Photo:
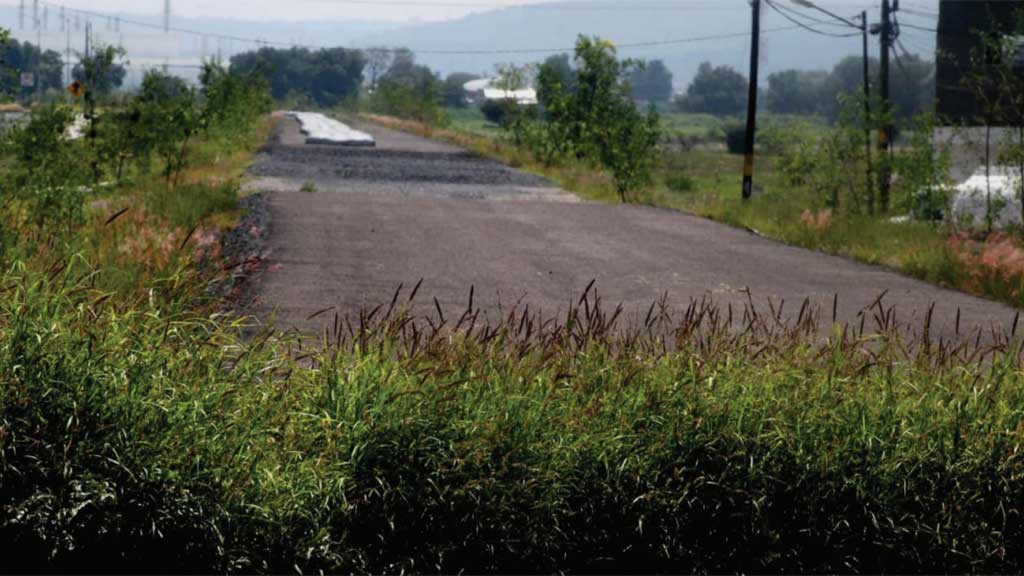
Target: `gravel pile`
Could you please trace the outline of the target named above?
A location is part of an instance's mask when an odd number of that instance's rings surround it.
[[[266,244],[271,218],[271,214],[264,194],[256,194],[240,199],[238,206],[242,213],[238,226],[221,235],[221,246],[225,267],[230,273],[225,279],[211,286],[211,291],[221,297],[226,297],[240,307],[246,306],[251,298],[250,282],[266,261]]]
[[[342,180],[420,182],[538,187],[551,187],[552,183],[543,178],[522,172],[468,152],[425,152],[398,150],[303,147],[274,146],[249,169],[251,176],[285,178],[307,181]]]

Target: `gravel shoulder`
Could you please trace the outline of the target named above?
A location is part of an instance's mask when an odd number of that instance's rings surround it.
[[[266,241],[270,266],[258,285],[258,312],[281,327],[316,333],[337,314],[349,314],[390,301],[399,285],[410,287],[424,280],[413,311],[423,315],[435,314],[434,297],[447,310],[464,310],[472,287],[476,305],[491,315],[518,304],[551,315],[565,310],[593,281],[606,306],[623,305],[628,317],[640,318],[660,297],[677,309],[699,299],[741,307],[751,300],[765,309],[785,303],[781,316],[796,315],[805,299],[830,319],[835,300],[839,320],[856,325],[865,317],[870,328],[872,313],[863,313],[884,295],[883,304],[894,309],[899,321],[921,325],[933,304],[932,337],[955,337],[959,314],[961,335],[974,329],[1010,326],[1017,312],[1013,308],[907,278],[889,270],[784,245],[698,217],[651,207],[586,203],[542,180],[453,147],[375,126],[357,126],[378,138],[377,149],[329,150],[288,142],[290,126],[284,125],[254,167],[250,188],[264,189],[273,228]],[[314,182],[317,192],[301,192],[304,182]]]

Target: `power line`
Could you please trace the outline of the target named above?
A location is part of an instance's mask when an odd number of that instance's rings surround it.
[[[905,23],[906,22],[901,22],[898,26],[908,28],[915,30],[936,33],[940,33],[937,29]]]
[[[921,10],[910,9],[905,7],[901,7],[901,12],[905,12],[905,13],[920,17],[932,19],[939,19],[939,13],[920,11]]]
[[[410,49],[411,52],[424,55],[499,55],[522,54],[544,54],[574,51],[574,47],[547,48],[497,49]],[[180,27],[168,26],[167,31],[203,37],[208,37],[262,46],[270,46],[292,48],[303,48],[315,50],[332,48],[331,46],[270,41],[256,38],[204,32]],[[740,32],[672,39],[667,40],[616,44],[617,50],[679,45],[703,42],[748,37],[752,34],[748,31]],[[163,26],[133,19],[121,18],[120,23],[149,29],[164,30]],[[107,17],[106,13],[96,11],[72,8],[65,9],[77,16],[96,17],[100,18]],[[778,32],[792,30],[804,25],[795,25],[762,30],[765,32]],[[384,49],[385,51],[398,52],[404,49]],[[40,3],[54,5],[49,2],[42,0]]]
[[[821,31],[803,23],[797,20],[781,10],[775,3],[770,0],[766,0],[766,2],[773,10],[798,27],[813,33],[824,36],[840,38],[844,38],[856,36],[860,36],[860,33],[852,33],[844,34]]]
[[[813,16],[790,7],[780,4],[773,4],[773,7],[776,11],[781,10],[787,12],[796,17],[801,17],[807,21],[823,25],[837,27],[845,27],[845,25],[835,21],[821,19],[821,18]]]
[[[477,3],[441,0],[424,1],[408,0],[332,0],[332,4],[339,4],[384,7],[426,7],[449,8],[494,8],[498,9],[517,8],[528,10],[550,10],[554,11],[581,10],[641,11],[648,10],[726,10],[733,11],[743,9],[742,4],[730,4],[719,1],[702,0],[688,3],[674,2],[620,3],[610,2],[599,2],[551,5],[547,4],[514,4],[490,2],[481,2]]]

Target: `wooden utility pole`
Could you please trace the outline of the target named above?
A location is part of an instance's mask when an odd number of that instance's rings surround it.
[[[61,16],[63,24],[62,30],[66,33],[66,44],[64,61],[65,73],[65,85],[70,85],[73,80],[71,58],[72,30],[70,18],[66,17],[62,6],[62,16]]]
[[[871,101],[869,58],[869,31],[867,11],[862,11],[861,16],[863,39],[863,83],[864,111],[866,159],[866,190],[869,213],[874,213],[875,203],[872,160],[871,123]]]
[[[881,158],[879,174],[879,182],[881,210],[885,214],[889,210],[891,181],[891,167],[887,161],[887,157],[891,150],[893,131],[891,123],[890,80],[890,55],[893,29],[891,20],[892,8],[889,0],[883,0],[882,5],[880,33],[880,80],[882,108],[881,112],[884,125],[880,128],[878,141]]]
[[[751,0],[752,12],[752,29],[750,70],[747,121],[745,139],[745,154],[742,196],[744,200],[749,200],[753,193],[753,176],[754,162],[758,89],[758,78],[760,31],[760,20],[761,4],[760,0]]]

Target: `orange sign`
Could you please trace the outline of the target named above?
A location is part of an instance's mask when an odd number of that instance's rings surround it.
[[[67,87],[68,92],[75,98],[81,97],[85,92],[85,85],[76,80]]]

